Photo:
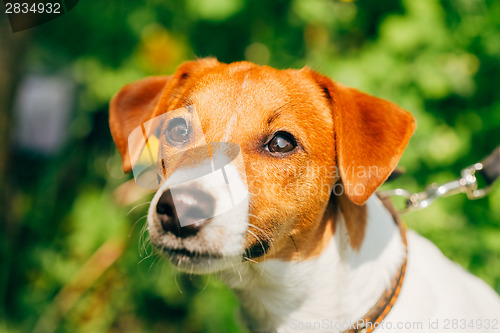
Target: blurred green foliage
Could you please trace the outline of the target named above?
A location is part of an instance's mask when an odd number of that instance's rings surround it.
[[[413,113],[417,120],[418,128],[400,164],[408,172],[393,184],[384,185],[418,191],[431,182],[445,182],[457,177],[461,168],[478,161],[500,143],[500,99],[497,94],[500,74],[500,2],[492,0],[390,0],[382,1],[292,0],[225,0],[149,1],[122,0],[118,1],[82,1],[67,15],[34,29],[23,63],[24,73],[60,74],[72,77],[79,85],[78,101],[70,124],[69,140],[62,152],[49,158],[14,149],[9,157],[12,206],[8,213],[11,224],[1,230],[0,332],[243,332],[236,318],[237,303],[232,293],[213,278],[178,274],[151,250],[144,232],[145,215],[150,194],[138,201],[136,208],[120,205],[116,188],[130,178],[121,173],[119,158],[110,137],[107,120],[108,100],[126,83],[149,75],[171,73],[183,60],[212,55],[225,62],[248,60],[280,68],[309,66],[343,83],[395,102]],[[436,243],[446,255],[486,281],[500,293],[500,187],[497,183],[489,197],[473,202],[461,195],[440,200],[429,208],[403,217],[409,225]]]

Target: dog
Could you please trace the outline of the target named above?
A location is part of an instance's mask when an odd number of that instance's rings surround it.
[[[157,191],[151,202],[148,214],[148,229],[151,243],[181,271],[196,274],[214,273],[235,292],[240,303],[242,317],[251,332],[500,332],[500,298],[489,286],[450,261],[430,242],[412,231],[406,231],[390,204],[379,198],[375,192],[395,168],[415,128],[415,122],[411,114],[392,103],[342,85],[306,67],[299,70],[279,70],[246,62],[224,64],[211,57],[183,63],[172,76],[149,77],[127,85],[114,96],[110,104],[110,130],[122,158],[124,172],[132,171],[142,148],[154,145],[148,142],[131,147],[131,133],[153,119],[183,111],[160,126],[155,140],[158,154]],[[232,191],[240,194],[236,203],[227,209],[227,185],[205,177],[215,155],[225,161],[225,175],[231,179]],[[216,147],[210,143],[232,143],[236,150]],[[193,149],[184,149],[188,142],[202,142]],[[196,112],[197,118],[182,118]],[[208,155],[201,152],[210,147]]]

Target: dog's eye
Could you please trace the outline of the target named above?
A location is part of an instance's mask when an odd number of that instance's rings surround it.
[[[186,143],[189,139],[189,130],[188,126],[186,122],[183,118],[173,118],[169,123],[166,130],[166,138],[171,144],[178,145]]]
[[[277,132],[274,136],[265,147],[272,153],[286,153],[291,151],[296,148],[297,144],[295,138],[290,134],[286,132]]]

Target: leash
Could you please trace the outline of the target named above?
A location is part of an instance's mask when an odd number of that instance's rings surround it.
[[[379,195],[382,198],[389,198],[395,196],[406,198],[405,207],[399,211],[402,214],[415,210],[426,208],[436,200],[441,197],[449,196],[460,193],[465,193],[470,200],[474,200],[485,197],[489,192],[493,183],[500,177],[500,145],[493,152],[480,162],[474,164],[462,170],[460,178],[443,184],[432,184],[423,191],[414,193],[404,189],[399,188],[380,192]],[[478,182],[477,175],[480,175],[486,184],[484,187],[480,187]]]

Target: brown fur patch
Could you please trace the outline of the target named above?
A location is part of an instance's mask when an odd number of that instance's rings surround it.
[[[367,220],[367,212],[366,205],[357,205],[350,201],[346,195],[341,195],[336,197],[337,203],[338,201],[339,209],[343,215],[346,227],[349,237],[350,244],[352,249],[359,251],[364,240],[366,230]]]
[[[309,259],[318,256],[328,245],[336,230],[337,218],[336,218],[338,211],[333,195],[329,201],[322,219],[317,223],[308,229],[302,230],[294,235],[290,235],[288,242],[284,242],[285,244],[276,251],[270,253],[269,258],[280,259],[286,261],[298,260],[301,261]]]

